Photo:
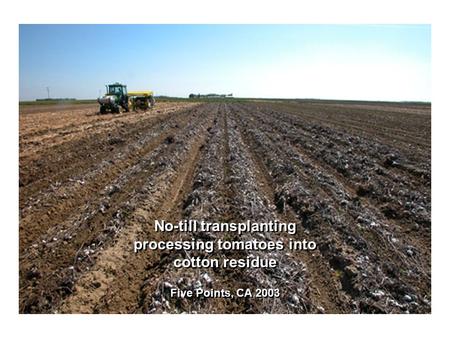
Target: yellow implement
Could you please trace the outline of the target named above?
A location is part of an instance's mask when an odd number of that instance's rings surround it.
[[[128,94],[129,96],[133,96],[144,97],[153,96],[153,91],[129,91]]]
[[[148,108],[152,108],[155,104],[155,100],[154,98],[153,91],[130,91],[132,92],[128,92],[129,101],[129,105],[131,109],[135,111],[139,108],[140,109],[147,110]]]

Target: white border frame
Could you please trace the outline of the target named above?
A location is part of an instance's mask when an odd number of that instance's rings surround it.
[[[82,0],[71,2],[42,0],[10,2],[2,8],[2,72],[3,114],[0,133],[1,138],[3,165],[1,170],[2,192],[0,196],[2,205],[1,290],[2,331],[18,336],[24,334],[49,337],[65,335],[70,337],[117,336],[143,336],[164,335],[184,337],[192,333],[197,337],[235,334],[241,336],[300,336],[309,335],[383,337],[398,335],[410,337],[428,336],[448,331],[444,325],[449,304],[447,246],[449,236],[447,196],[449,189],[447,169],[449,163],[447,146],[450,122],[448,109],[449,73],[448,22],[444,2],[434,1],[358,1],[354,0],[328,1],[321,0],[311,1],[240,1],[232,0],[217,2],[201,0],[181,1],[90,1]],[[355,23],[360,24],[399,23],[432,24],[433,93],[432,108],[432,183],[433,212],[432,223],[432,315],[152,315],[148,316],[138,315],[18,315],[18,308],[18,67],[18,27],[19,23],[330,23]]]

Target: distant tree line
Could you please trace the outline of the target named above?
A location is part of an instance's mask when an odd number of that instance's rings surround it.
[[[194,93],[189,94],[189,96],[190,99],[197,98],[220,98],[233,97],[233,95],[232,93],[228,94],[213,94],[215,93],[209,94],[192,94]]]

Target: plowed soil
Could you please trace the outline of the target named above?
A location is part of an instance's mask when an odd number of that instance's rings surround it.
[[[21,313],[395,313],[431,313],[431,107],[427,104],[312,101],[229,101],[217,103],[160,103],[150,112],[96,115],[97,105],[45,106],[26,106],[20,110],[20,155],[19,304]],[[175,258],[189,257],[189,252],[159,251],[133,252],[133,240],[176,240],[168,233],[154,232],[153,223],[156,218],[176,222],[182,219],[236,222],[251,220],[257,222],[275,220],[295,222],[299,226],[295,238],[314,240],[319,248],[311,252],[214,252],[208,256],[270,256],[280,263],[273,269],[175,269],[172,263]],[[280,298],[170,298],[167,290],[174,286],[183,289],[279,288]],[[262,233],[254,238],[248,234],[234,239],[286,240],[286,234]],[[177,240],[205,236],[216,239],[223,235],[190,233],[178,235]]]

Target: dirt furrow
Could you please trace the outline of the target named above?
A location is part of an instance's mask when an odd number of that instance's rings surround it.
[[[161,111],[98,116],[86,114],[88,107],[29,109],[20,116],[20,143],[19,308],[22,313],[429,313],[431,309],[431,197],[430,106],[421,104],[308,101],[228,100],[218,102],[161,104]],[[296,223],[296,232],[245,232],[239,235],[232,231],[159,232],[154,229],[154,220],[173,222],[184,220],[233,223],[274,221]],[[236,245],[282,243],[305,240],[317,243],[317,250],[258,250],[250,246],[234,250],[145,250],[135,253],[132,245],[136,241],[230,242]],[[277,263],[275,267],[250,268],[212,267],[174,267],[174,260],[194,258],[205,260],[256,259],[263,262],[273,258]],[[237,289],[262,289],[279,290],[279,295],[260,298],[236,296]],[[231,295],[211,297],[182,297],[170,295],[174,289],[184,292],[230,291]]]
[[[336,143],[330,145],[330,139],[321,134],[324,130],[320,129],[317,133],[303,136],[301,132],[289,131],[285,132],[282,138],[287,141],[286,147],[300,145],[319,161],[324,161],[329,165],[334,167],[341,173],[356,183],[363,189],[367,190],[366,196],[374,200],[382,212],[394,219],[398,217],[399,212],[404,214],[403,219],[410,217],[411,222],[428,227],[430,198],[428,193],[424,196],[421,184],[421,191],[417,190],[416,177],[401,177],[392,172],[390,168],[396,166],[397,159],[389,157],[392,151],[386,152],[389,156],[384,158],[383,166],[371,160],[378,155],[367,156],[367,147],[365,153],[361,152],[357,157],[354,152],[355,147],[347,144],[340,148],[336,148]],[[284,124],[284,128],[277,125],[276,121],[263,119],[262,123],[269,132],[269,125],[280,131],[285,131],[289,124]],[[401,200],[403,203],[397,207],[395,201]],[[429,185],[429,174],[424,182]],[[300,125],[301,130],[305,130],[306,127]],[[392,208],[399,208],[400,212]],[[333,132],[327,132],[328,136]],[[411,201],[416,202],[411,205]]]
[[[151,126],[157,126],[162,122],[167,121],[192,110],[192,109],[182,110],[162,116],[158,116],[136,121],[129,123],[122,121],[104,132],[97,135],[87,135],[82,138],[69,143],[62,144],[42,152],[38,159],[28,159],[25,157],[20,157],[20,186],[24,196],[31,196],[34,191],[39,191],[49,186],[53,183],[60,181],[71,176],[79,171],[87,168],[94,161],[101,161],[110,155],[113,144],[117,150],[126,145],[120,139],[128,139],[137,138]]]
[[[169,121],[164,120],[158,125],[150,124],[145,132],[138,132],[130,138],[120,137],[110,133],[110,146],[108,150],[104,149],[104,156],[110,156],[91,164],[88,170],[76,163],[71,170],[72,174],[67,178],[60,176],[61,181],[50,179],[51,184],[49,188],[39,190],[40,186],[23,187],[23,196],[29,196],[21,209],[21,218],[20,247],[22,252],[25,247],[49,229],[61,222],[71,214],[80,212],[79,208],[82,208],[94,198],[99,198],[98,192],[102,191],[116,177],[127,168],[136,164],[140,157],[153,149],[172,133],[177,132],[179,128],[187,124],[190,117],[182,113]],[[97,148],[95,143],[88,146],[92,148]]]
[[[333,196],[326,192],[329,189],[321,190],[324,192],[315,196],[311,201],[311,197],[307,197],[307,200],[302,201],[298,196],[292,194],[296,188],[287,186],[281,190],[281,197],[285,196],[287,204],[289,204],[289,199],[295,205],[300,202],[301,210],[299,216],[303,217],[305,222],[312,221],[313,224],[319,220],[314,220],[314,218],[320,217],[319,211],[331,214],[327,218],[323,219],[321,227],[323,227],[323,220],[327,223],[331,221],[334,226],[330,230],[341,238],[339,246],[346,242],[349,247],[347,250],[351,247],[353,247],[355,258],[358,252],[364,253],[362,257],[370,257],[376,261],[380,260],[376,253],[377,252],[379,253],[382,248],[375,247],[374,244],[381,240],[382,244],[382,238],[375,238],[376,240],[365,234],[365,231],[360,231],[359,229],[353,230],[349,229],[346,224],[351,224],[355,221],[352,218],[348,219],[349,215],[340,211],[342,208],[338,202],[347,199],[347,203],[352,201],[345,194],[334,202],[332,202]],[[292,168],[286,167],[290,162],[298,172],[303,172],[306,164],[302,159],[298,157],[298,154],[293,153],[291,148],[282,147],[292,154],[287,157],[279,152],[279,148],[272,147],[273,150],[267,149],[261,154],[264,158],[265,154],[270,154],[271,150],[279,153],[278,158],[283,158],[280,169],[279,169],[272,163],[268,162],[268,165],[272,167],[272,175],[278,175],[274,170],[282,170],[288,173],[293,173]],[[320,188],[320,181],[312,182],[311,181],[317,173],[307,171],[304,174],[304,180],[307,184],[308,189]],[[400,254],[399,251],[394,251],[390,248],[389,254],[391,257],[394,252],[398,258],[400,255],[402,263],[406,260],[410,261],[409,266],[415,268],[415,273],[420,275],[423,273],[413,264],[410,262],[416,263],[413,258],[406,258],[404,253]],[[350,279],[355,279],[356,271],[348,272],[349,276],[343,275],[344,279],[342,280],[344,289],[346,286],[352,297],[355,297],[355,288],[348,283],[348,277],[353,277]],[[339,266],[343,263],[337,261],[333,256],[334,254],[330,256],[330,264],[335,266],[336,268],[343,269]],[[259,139],[260,142],[259,147],[264,146],[264,142],[260,134],[256,131],[257,134],[253,134]],[[288,159],[291,158],[299,158],[296,160],[304,165],[299,167]],[[244,124],[244,128],[252,134],[252,127],[248,124]],[[303,190],[299,187],[299,192],[304,195],[305,194],[310,195],[307,191]],[[376,275],[382,273],[373,269],[373,273]],[[319,242],[327,242],[325,238],[320,238]],[[362,209],[357,209],[361,212],[367,213],[367,211]],[[427,294],[423,295],[426,303],[426,298],[430,296]],[[382,275],[376,279],[381,280],[384,278]],[[364,294],[363,290],[356,292]],[[302,181],[297,179],[295,184]],[[344,267],[348,266],[348,261],[344,265]],[[349,251],[346,256],[351,256]],[[364,302],[363,307],[368,306]],[[334,203],[335,207],[330,208]],[[317,198],[319,199],[315,202],[313,201]],[[269,141],[273,144],[274,140]],[[344,221],[345,217],[349,220]],[[377,234],[379,233],[374,231],[373,233]],[[357,284],[355,281],[351,284]],[[318,236],[322,236],[319,232]],[[411,269],[408,273],[412,273]],[[354,264],[357,266],[361,264]],[[369,217],[372,218],[373,214]],[[371,266],[374,263],[370,263]],[[327,206],[325,205],[331,203]],[[285,166],[285,168],[281,167]],[[335,216],[331,215],[335,214]],[[426,280],[427,276],[425,276]]]
[[[350,310],[345,305],[345,296],[340,294],[341,293],[339,281],[329,268],[328,263],[320,252],[308,252],[300,251],[296,256],[305,263],[312,294],[311,297],[317,311],[327,313],[345,313]],[[265,194],[274,205],[276,201],[275,191],[277,187],[270,175],[268,169],[258,154],[255,153],[256,145],[247,135],[246,131],[242,129],[242,127],[239,123],[240,129],[240,133],[255,166],[255,173]],[[282,213],[275,209],[276,219],[286,222],[293,222],[298,223],[299,221],[291,207],[288,204]],[[308,234],[299,226],[297,238],[308,238]]]
[[[293,113],[298,117],[302,117],[308,120],[313,121],[317,120],[329,126],[333,127],[338,126],[346,131],[354,125],[359,132],[370,132],[378,134],[385,141],[390,141],[398,136],[408,145],[408,141],[417,142],[426,146],[430,146],[430,119],[427,118],[430,112],[430,106],[424,105],[419,114],[413,114],[414,108],[405,108],[401,111],[393,106],[380,110],[381,107],[367,106],[360,108],[355,108],[359,105],[327,105],[286,103],[276,106],[268,104],[275,109],[286,108],[283,110]],[[400,116],[402,120],[402,124],[394,123],[397,119],[396,115]],[[399,143],[393,143],[395,146]],[[406,138],[401,135],[406,135]],[[348,127],[346,123],[348,120]]]
[[[153,171],[166,169],[168,155],[182,146],[171,137],[154,150],[142,157],[140,162],[121,173],[113,184],[106,187],[105,191],[99,193],[103,196],[92,204],[87,204],[82,213],[66,219],[63,225],[57,229],[50,229],[54,232],[58,229],[57,236],[47,241],[30,247],[27,255],[23,257],[24,261],[21,265],[22,282],[21,291],[25,294],[31,293],[28,304],[23,304],[26,313],[36,308],[51,310],[61,297],[66,296],[72,292],[74,272],[92,264],[91,254],[105,248],[123,227],[128,216],[136,207],[138,197],[144,183]],[[192,114],[189,124],[178,132],[188,135],[194,125],[203,120],[205,116],[205,110],[198,114]],[[43,287],[47,288],[42,296],[38,296],[38,290]],[[43,295],[56,293],[55,295],[46,300]],[[56,292],[63,287],[66,293]]]
[[[203,113],[201,122],[191,125],[195,127],[185,132],[174,136],[176,142],[180,142],[180,152],[170,158],[169,168],[160,171],[153,172],[152,176],[143,188],[146,192],[131,215],[127,218],[127,223],[115,244],[102,252],[96,260],[96,264],[82,276],[75,286],[74,294],[64,302],[60,310],[64,312],[87,313],[97,312],[106,313],[131,313],[139,311],[140,305],[140,289],[143,282],[150,274],[154,273],[150,267],[159,263],[163,256],[153,253],[133,254],[133,240],[161,239],[165,237],[153,230],[153,223],[155,219],[171,220],[173,211],[180,208],[180,201],[184,195],[185,186],[189,184],[201,148],[205,138],[205,131],[212,118]],[[208,115],[213,114],[214,109],[208,109]]]

